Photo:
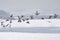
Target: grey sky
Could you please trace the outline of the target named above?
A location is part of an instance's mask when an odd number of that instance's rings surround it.
[[[0,10],[3,10],[10,11],[8,10],[12,11],[18,9],[16,10],[25,9],[42,9],[40,10],[47,9],[60,9],[60,0],[0,0]]]

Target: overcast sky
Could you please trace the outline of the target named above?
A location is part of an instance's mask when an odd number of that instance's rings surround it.
[[[42,9],[40,10],[49,9],[60,9],[60,0],[0,0],[0,10],[12,11],[16,10],[20,10],[31,9]]]

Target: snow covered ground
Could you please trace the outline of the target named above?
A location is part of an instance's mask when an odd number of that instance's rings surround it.
[[[21,22],[17,22],[17,20],[13,20],[12,25],[11,23],[11,28],[9,28],[9,26],[5,28],[3,28],[0,24],[0,40],[60,40],[60,19],[43,19],[45,20],[39,19],[41,20],[29,20],[28,19],[29,23],[30,24],[26,23],[28,21],[23,22],[19,23]],[[4,21],[4,25],[5,25],[9,24],[9,20],[7,23],[5,20],[0,20],[0,22],[3,21]]]
[[[25,22],[17,23],[17,21],[13,21],[12,25],[11,23],[12,27],[60,27],[60,19],[47,19],[43,20],[39,19],[41,20],[29,20],[30,24],[29,24]]]
[[[29,20],[28,19],[29,23],[25,23],[28,21],[26,20],[25,22],[21,21],[23,22],[18,22],[18,20],[12,20],[11,27],[10,29],[10,25],[7,26],[5,25],[10,24],[8,20],[6,23],[6,20],[1,20],[0,22],[3,21],[4,21],[4,24],[6,27],[1,26],[1,23],[0,26],[0,32],[10,32],[8,31],[15,32],[21,32],[34,33],[60,33],[60,19],[43,19],[45,20],[40,19],[38,20]]]
[[[18,27],[16,28],[20,27],[18,28],[23,27],[60,27],[60,19],[47,19],[41,20],[43,19],[39,19],[35,20],[29,20],[28,19],[29,23],[25,23],[28,21],[23,22],[22,20],[22,22],[18,22],[18,20],[12,20],[12,22],[11,27],[14,28]],[[0,20],[0,28],[1,26],[1,21],[4,21],[4,25],[10,24],[9,23],[9,21],[6,22],[5,20]]]
[[[24,33],[16,32],[18,33],[14,32],[0,32],[0,40],[60,40],[60,34],[54,34],[42,33]]]

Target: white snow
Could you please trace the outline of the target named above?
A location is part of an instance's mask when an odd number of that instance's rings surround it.
[[[60,40],[60,33],[28,33],[16,32],[0,32],[0,40]],[[38,20],[27,20],[31,23],[30,24],[26,23],[27,21],[19,23],[19,22],[16,21],[18,20],[13,20],[12,24],[11,25],[12,28],[18,27],[16,28],[21,27],[60,27],[60,19],[46,19],[42,20],[40,19]],[[8,22],[5,21],[6,20],[0,19],[0,23],[2,21],[4,21],[4,26],[5,25],[10,24],[8,20]],[[1,28],[1,24],[0,26]],[[54,30],[53,28],[52,30]]]
[[[18,33],[14,32],[0,32],[0,40],[60,40],[60,34],[53,34],[41,33],[24,33],[16,32]]]
[[[30,24],[26,23],[28,21],[23,22],[23,20],[21,23],[16,20],[12,20],[11,28],[12,26],[12,28],[17,27],[60,27],[60,19],[47,19],[41,20],[43,19],[39,19],[37,20],[29,20],[28,19],[29,23]],[[2,21],[4,21],[4,26],[5,25],[10,24],[9,21],[7,22],[4,20],[3,19]],[[0,24],[0,28],[1,27],[1,23]],[[1,22],[1,21],[0,19],[0,22]]]

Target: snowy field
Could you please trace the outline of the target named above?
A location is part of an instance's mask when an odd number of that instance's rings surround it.
[[[1,22],[0,25],[0,32],[11,32],[9,31],[14,32],[21,32],[34,33],[60,33],[60,19],[43,19],[45,20],[40,19],[38,20],[29,20],[28,19],[29,23],[25,23],[27,22],[27,19],[24,23],[23,21],[21,22],[17,22],[17,20],[12,20],[11,27],[10,29],[10,25],[6,26],[8,24],[10,24],[8,20],[7,23],[5,20],[1,20],[0,22],[3,21],[4,21],[4,24],[6,27],[1,26]]]
[[[54,34],[42,33],[24,33],[16,32],[18,33],[14,32],[0,32],[0,40],[60,40],[60,34]]]
[[[30,24],[26,23],[28,21],[23,22],[19,23],[21,22],[17,22],[17,20],[13,20],[11,25],[11,29],[9,26],[5,28],[3,28],[0,24],[0,40],[60,40],[60,19],[50,19],[52,20],[48,19],[44,19],[46,20],[29,20],[28,19],[29,23]],[[3,20],[2,21],[4,21],[4,25],[5,25],[9,24],[9,20],[7,23],[5,20]],[[1,23],[1,20],[0,21]]]
[[[60,27],[60,19],[47,19],[41,20],[43,19],[39,19],[37,20],[29,20],[28,19],[29,23],[25,23],[27,22],[27,19],[24,23],[24,21],[20,22],[17,21],[19,20],[12,20],[11,27],[13,28],[17,28],[24,27],[22,28],[26,27],[30,28],[28,27]],[[5,25],[9,24],[9,21],[4,20],[1,20],[0,18],[0,28],[1,26],[1,22],[3,21],[4,22],[4,26]]]

